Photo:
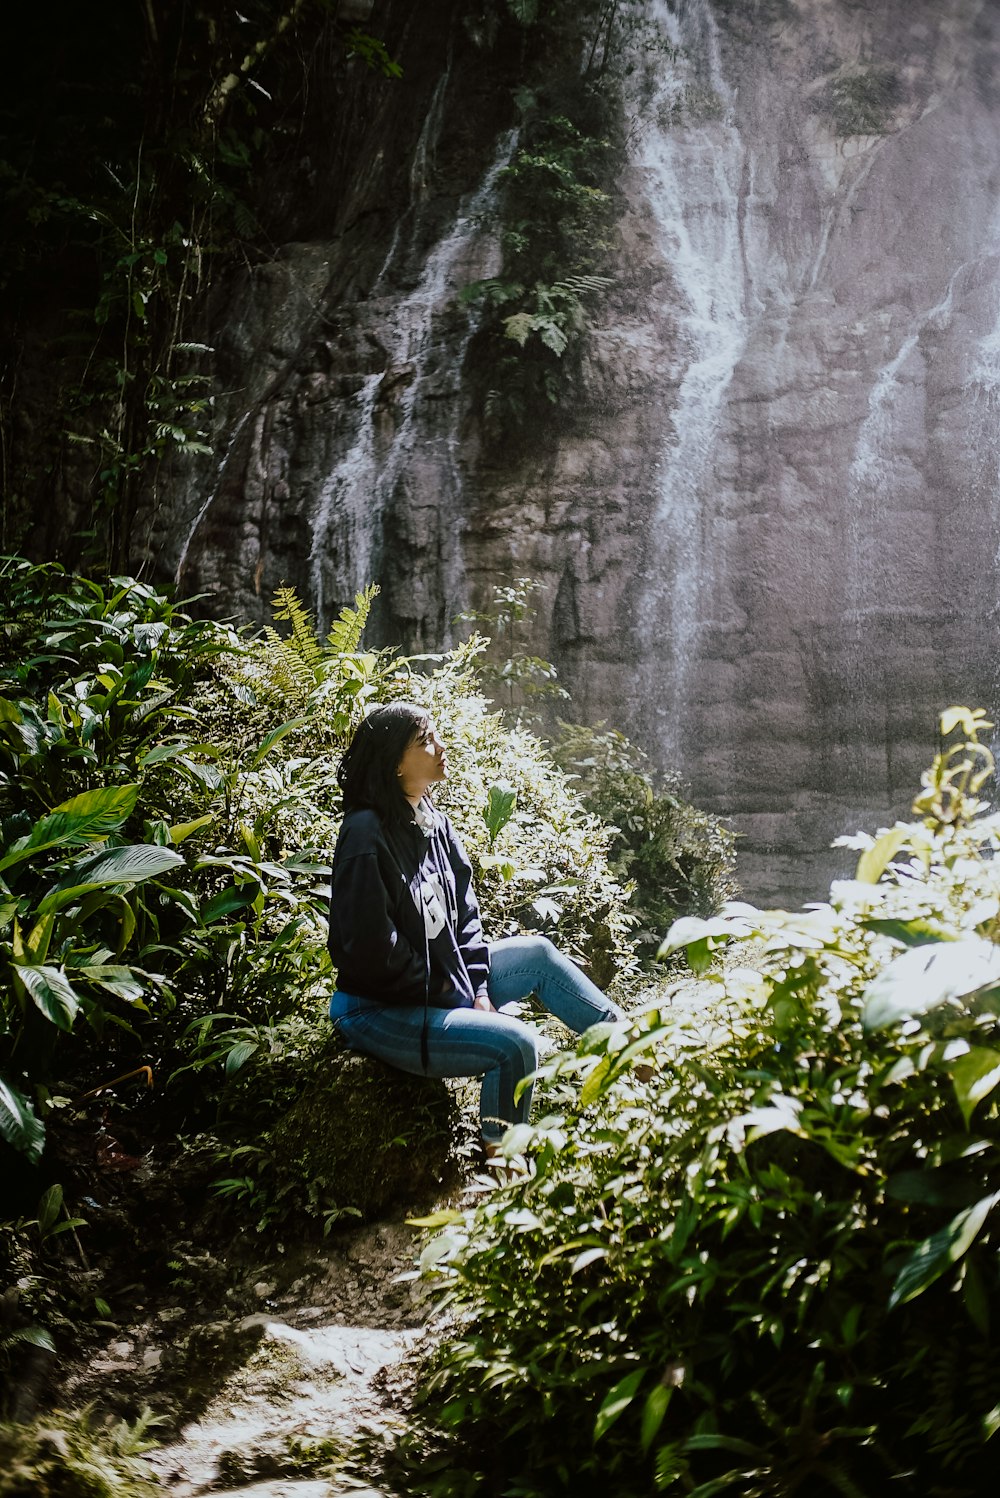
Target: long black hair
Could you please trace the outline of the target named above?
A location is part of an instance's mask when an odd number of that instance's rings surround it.
[[[337,780],[343,794],[345,812],[365,807],[375,810],[385,823],[402,823],[413,821],[413,810],[402,791],[397,771],[406,749],[426,732],[431,722],[431,715],[424,709],[410,702],[397,701],[375,707],[360,723],[337,769]]]

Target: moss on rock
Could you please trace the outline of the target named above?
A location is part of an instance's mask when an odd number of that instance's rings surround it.
[[[366,1219],[438,1189],[454,1168],[453,1144],[459,1129],[459,1109],[454,1095],[443,1082],[406,1075],[373,1059],[349,1052],[331,1039],[296,1103],[275,1125],[272,1136],[272,1157],[279,1190],[283,1196],[305,1191],[310,1209],[325,1215],[353,1210]]]

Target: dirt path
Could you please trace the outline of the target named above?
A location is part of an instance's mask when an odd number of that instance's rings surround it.
[[[87,1365],[66,1380],[63,1401],[77,1406],[91,1399],[132,1411],[146,1403],[162,1421],[162,1447],[149,1456],[165,1490],[179,1498],[224,1492],[236,1498],[326,1498],[343,1493],[391,1498],[343,1470],[342,1460],[361,1431],[388,1434],[401,1423],[391,1392],[392,1372],[419,1340],[432,1301],[418,1281],[397,1278],[411,1269],[420,1235],[401,1220],[342,1230],[325,1243],[293,1246],[235,1271],[220,1261],[202,1265],[194,1290],[184,1270],[195,1271],[179,1245],[176,1293],[153,1303],[139,1298]]]

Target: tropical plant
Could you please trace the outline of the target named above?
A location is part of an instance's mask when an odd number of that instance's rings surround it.
[[[576,776],[576,785],[585,805],[615,831],[608,852],[618,876],[635,884],[634,907],[646,940],[657,942],[664,927],[682,915],[710,916],[735,895],[735,834],[716,817],[694,806],[686,797],[677,774],[654,775],[645,753],[616,730],[561,722],[552,745],[552,756],[563,770]]]
[[[548,1114],[509,1132],[503,1145],[514,1179],[476,1207],[447,1213],[422,1258],[426,1271],[443,1276],[458,1325],[426,1372],[397,1476],[410,1492],[457,1495],[492,1489],[524,1495],[598,1494],[632,1498],[637,1491],[778,1496],[798,1492],[980,1494],[993,1482],[990,1440],[1000,1426],[993,1331],[1000,1306],[996,1261],[1000,1232],[1000,955],[999,819],[978,798],[992,767],[983,714],[955,708],[941,722],[960,741],[936,756],[908,823],[850,840],[860,853],[856,877],[833,884],[829,902],[793,914],[731,905],[715,918],[678,920],[663,951],[686,953],[694,975],[655,997],[644,1018],[585,1039],[543,1068]],[[647,1092],[637,1092],[629,1062],[642,1050],[659,1064]]]
[[[0,1424],[0,1498],[151,1498],[162,1489],[144,1455],[158,1443],[149,1434],[157,1422],[146,1408],[134,1422],[123,1421],[101,1424],[92,1407],[73,1412],[58,1411],[27,1424]]]
[[[174,1103],[202,1126],[228,1108],[227,1097],[244,1068],[268,1099],[267,1072],[288,1049],[283,1026],[316,1022],[333,979],[326,944],[327,863],[340,821],[336,759],[370,701],[412,695],[435,710],[451,742],[452,775],[447,804],[479,867],[484,916],[492,936],[525,926],[551,931],[605,981],[630,961],[625,893],[607,866],[605,828],[580,803],[537,739],[488,710],[478,682],[479,640],[440,658],[436,669],[360,646],[373,588],[343,610],[325,644],[290,589],[277,599],[276,627],[254,640],[223,625],[192,621],[155,591],[128,578],[101,584],[12,560],[0,572],[0,956],[8,972],[0,1047],[0,1123],[7,1142],[37,1161],[52,1088],[82,1093],[109,1076],[154,1064],[158,1083],[172,1079]]]

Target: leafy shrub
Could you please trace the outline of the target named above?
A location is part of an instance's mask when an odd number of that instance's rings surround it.
[[[247,1065],[268,1099],[267,1071],[303,1019],[315,1026],[334,980],[325,944],[328,861],[341,816],[334,769],[350,731],[369,702],[405,693],[435,710],[450,741],[452,778],[445,800],[479,867],[487,933],[500,936],[524,923],[546,930],[589,961],[600,982],[629,961],[627,897],[606,863],[608,832],[581,804],[538,740],[489,712],[478,688],[475,641],[444,657],[429,676],[390,652],[364,652],[360,637],[375,590],[359,595],[322,644],[294,594],[280,597],[278,617],[291,628],[250,639],[225,625],[191,621],[157,592],[128,578],[99,583],[14,560],[0,571],[0,950],[7,979],[0,1002],[0,1126],[7,1142],[37,1161],[42,1149],[45,1113],[57,1082],[80,1091],[141,1063],[174,1080],[173,1110],[205,1122]],[[502,823],[483,817],[492,795],[510,800]]]
[[[992,762],[979,740],[984,718],[958,708],[942,720],[962,741],[937,757],[914,807],[917,820],[852,840],[861,851],[856,878],[834,884],[828,902],[795,914],[733,905],[716,918],[679,920],[664,949],[685,950],[696,973],[633,1025],[594,1033],[546,1068],[550,1113],[507,1134],[503,1149],[518,1171],[508,1188],[449,1220],[423,1253],[425,1269],[444,1275],[459,1322],[427,1375],[400,1458],[399,1480],[411,1492],[458,1495],[489,1489],[528,1495],[659,1492],[767,1494],[982,1493],[992,1485],[994,1463],[986,1444],[1000,1426],[993,1330],[1000,1309],[998,1153],[1000,1146],[1000,879],[1000,818],[977,799]],[[629,1060],[643,1048],[655,1052],[660,1067],[647,1093],[636,1092]]]
[[[147,1433],[154,1422],[147,1409],[133,1425],[123,1421],[101,1426],[89,1409],[73,1413],[55,1412],[29,1425],[0,1424],[0,1498],[150,1498],[162,1488],[143,1455],[156,1444]]]
[[[695,807],[682,796],[679,776],[669,776],[653,781],[645,754],[617,731],[564,723],[551,751],[559,767],[574,775],[585,806],[615,830],[608,854],[620,877],[635,883],[635,912],[649,932],[660,931],[677,916],[714,914],[734,893],[735,835],[713,816]]]

